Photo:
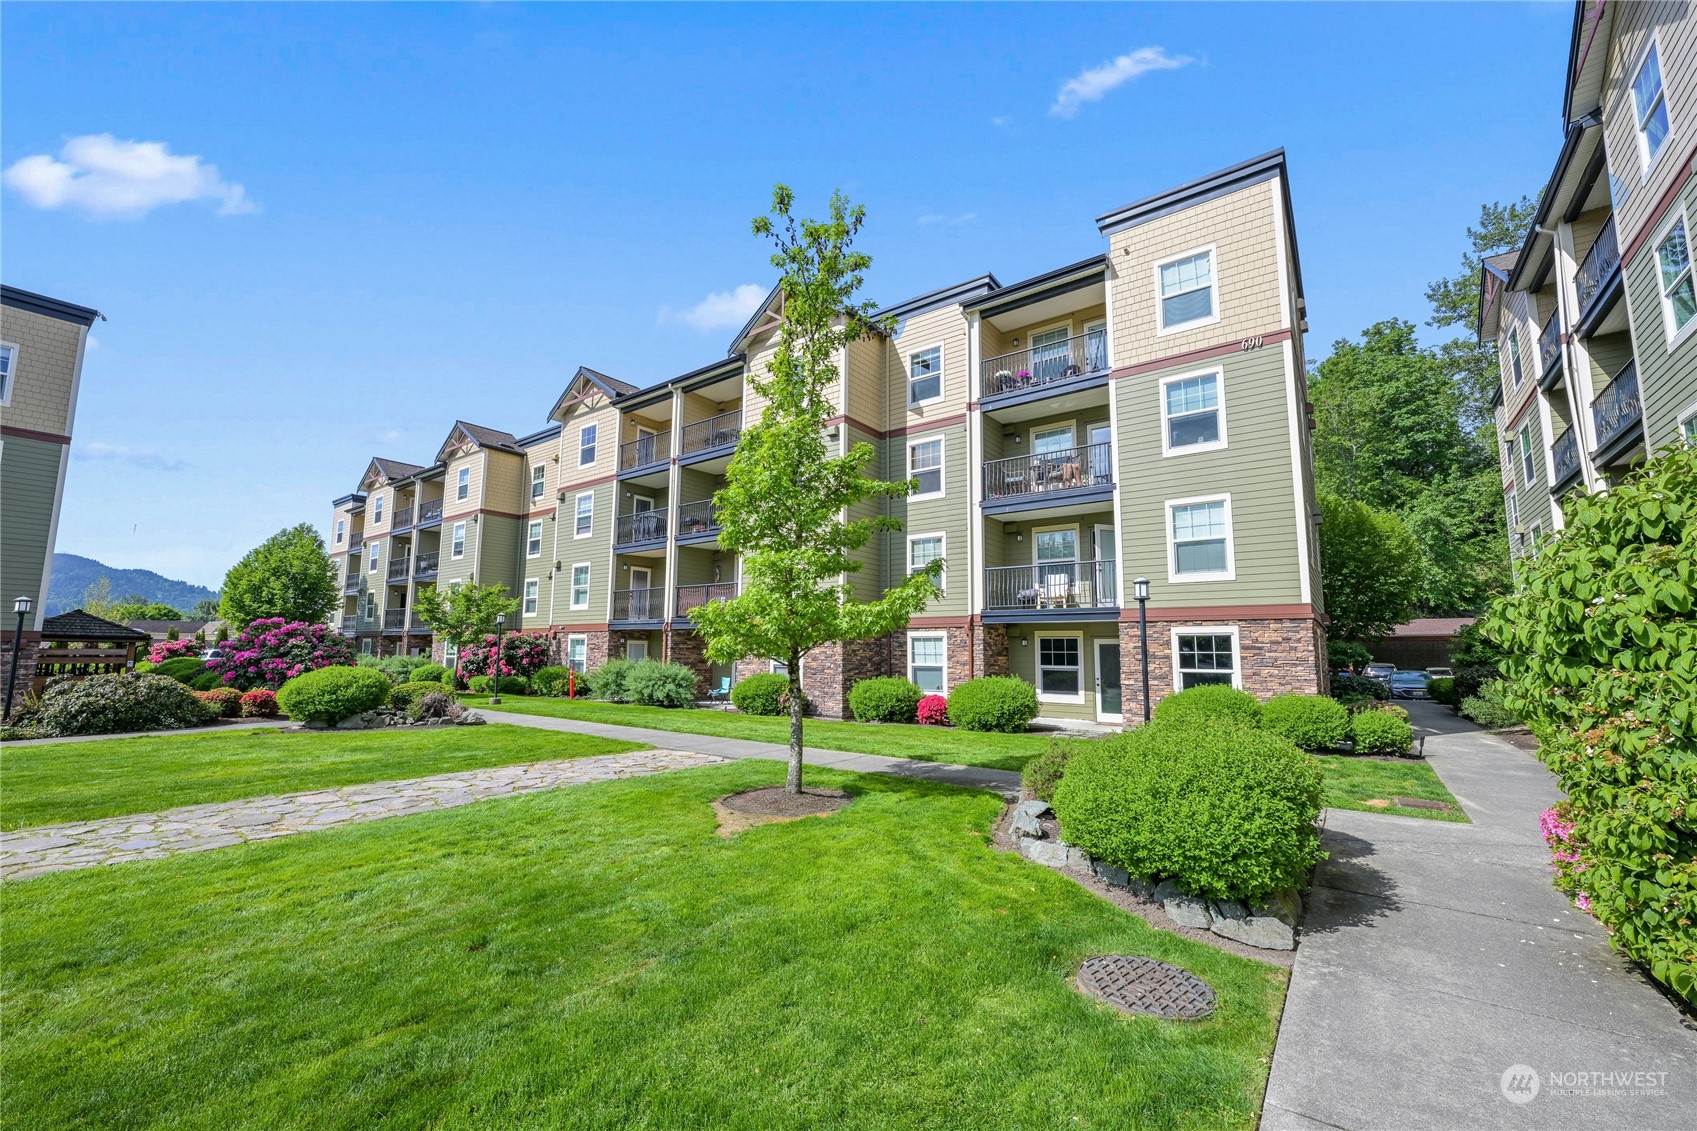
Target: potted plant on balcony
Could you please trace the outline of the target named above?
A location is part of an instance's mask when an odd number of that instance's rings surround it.
[[[997,389],[999,390],[1007,387],[1013,381],[1013,375],[1009,370],[999,370],[993,374],[993,380]]]

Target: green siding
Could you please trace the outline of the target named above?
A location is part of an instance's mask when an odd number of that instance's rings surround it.
[[[1671,353],[1668,349],[1668,334],[1659,289],[1653,233],[1624,271],[1631,302],[1632,324],[1648,445],[1651,452],[1679,438],[1679,415],[1697,405],[1697,332],[1690,332]],[[1688,224],[1697,226],[1697,177],[1688,180],[1678,199],[1685,207]],[[1697,237],[1697,232],[1688,231],[1688,237]]]
[[[1009,673],[1037,687],[1037,662],[1040,635],[1077,636],[1081,638],[1081,664],[1080,683],[1084,694],[1082,703],[1056,702],[1039,696],[1039,716],[1051,718],[1087,720],[1096,720],[1095,677],[1095,641],[1111,641],[1118,647],[1117,623],[1104,624],[1018,624],[1008,626],[1008,643]]]
[[[42,578],[53,549],[50,543],[55,499],[65,449],[63,445],[19,437],[6,437],[0,450],[0,521],[0,596],[9,617],[11,603],[17,596],[30,596],[38,613],[43,607]]]
[[[590,537],[575,537],[576,497],[583,490],[569,488],[557,511],[562,525],[555,559],[561,563],[560,572],[554,577],[551,624],[595,624],[607,621],[612,584],[608,576],[614,526],[614,507],[621,485],[616,482],[606,482],[589,489],[594,493],[593,518]],[[589,605],[587,609],[571,609],[571,569],[574,564],[587,562],[591,565]]]
[[[888,512],[902,528],[883,537],[882,570],[891,583],[899,582],[907,573],[907,539],[909,535],[943,533],[945,540],[946,593],[930,602],[921,616],[967,617],[970,605],[971,583],[967,540],[973,519],[972,478],[977,472],[968,462],[968,427],[964,421],[944,428],[889,438],[885,444],[885,475],[894,481],[907,477],[907,441],[940,434],[944,441],[944,494],[941,498],[926,499],[894,498],[888,501]]]

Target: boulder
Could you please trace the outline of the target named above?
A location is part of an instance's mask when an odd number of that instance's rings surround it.
[[[484,725],[487,720],[482,716],[474,712],[468,711],[455,721],[457,725]]]
[[[1185,895],[1182,889],[1172,880],[1166,880],[1156,885],[1152,893],[1153,899],[1158,903],[1164,904],[1168,899]]]
[[[1156,885],[1145,879],[1133,876],[1129,878],[1125,885],[1130,892],[1140,897],[1152,898]]]
[[[1179,925],[1199,929],[1209,929],[1214,922],[1206,900],[1184,895],[1176,895],[1164,901],[1162,906],[1169,918]]]
[[[1016,809],[1011,826],[1012,833],[1017,837],[1041,838],[1043,834],[1040,820],[1031,813]]]
[[[1038,799],[1032,799],[1019,803],[1014,810],[1016,818],[1023,814],[1028,814],[1034,819],[1039,819],[1050,814],[1052,810],[1049,803]]]
[[[1253,907],[1253,915],[1274,918],[1294,929],[1301,921],[1303,906],[1301,895],[1295,888],[1286,888],[1274,893],[1264,904]]]
[[[335,724],[336,729],[350,730],[367,729],[382,725],[380,718],[375,712],[365,712],[343,719]]]
[[[1248,911],[1240,902],[1229,900],[1225,901],[1209,900],[1209,909],[1215,920],[1245,920],[1248,916]]]
[[[1129,874],[1125,868],[1100,860],[1095,860],[1092,865],[1096,877],[1102,882],[1110,886],[1123,887],[1129,886],[1130,878]]]
[[[1272,950],[1293,950],[1295,946],[1294,930],[1279,919],[1268,916],[1249,916],[1242,919],[1216,919],[1210,927],[1215,933],[1253,947]]]
[[[1032,839],[1021,839],[1020,846],[1024,854],[1034,862],[1053,868],[1084,872],[1089,870],[1089,857],[1081,850],[1058,840],[1052,841]]]

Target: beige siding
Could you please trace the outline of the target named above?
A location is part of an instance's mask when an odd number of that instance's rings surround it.
[[[873,334],[849,343],[845,347],[846,386],[843,397],[848,417],[881,431],[888,427],[884,405],[883,384],[885,339],[880,335]]]
[[[9,601],[27,594],[35,602],[36,618],[26,627],[35,627],[44,613],[47,566],[53,551],[52,538],[55,496],[68,451],[67,445],[14,436],[0,440],[0,527],[0,591]],[[8,630],[16,625],[15,617],[5,622]],[[9,602],[4,611],[8,618],[12,618]]]
[[[969,328],[965,315],[957,304],[916,315],[900,322],[896,337],[884,345],[885,376],[882,393],[889,408],[889,420],[885,427],[918,427],[925,419],[957,415],[964,410],[971,396],[969,360]],[[942,400],[916,406],[908,405],[909,358],[912,354],[933,347],[942,349]]]
[[[0,308],[0,338],[18,346],[15,375],[9,404],[0,409],[0,422],[10,427],[57,435],[69,435],[71,428],[73,386],[85,328],[78,324],[5,305]]]

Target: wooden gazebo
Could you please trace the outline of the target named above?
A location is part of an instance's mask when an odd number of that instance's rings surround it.
[[[118,673],[129,669],[135,663],[137,648],[151,644],[150,634],[93,615],[81,609],[44,618],[32,689],[33,693],[40,694],[49,678],[64,675],[79,679],[95,675]]]

